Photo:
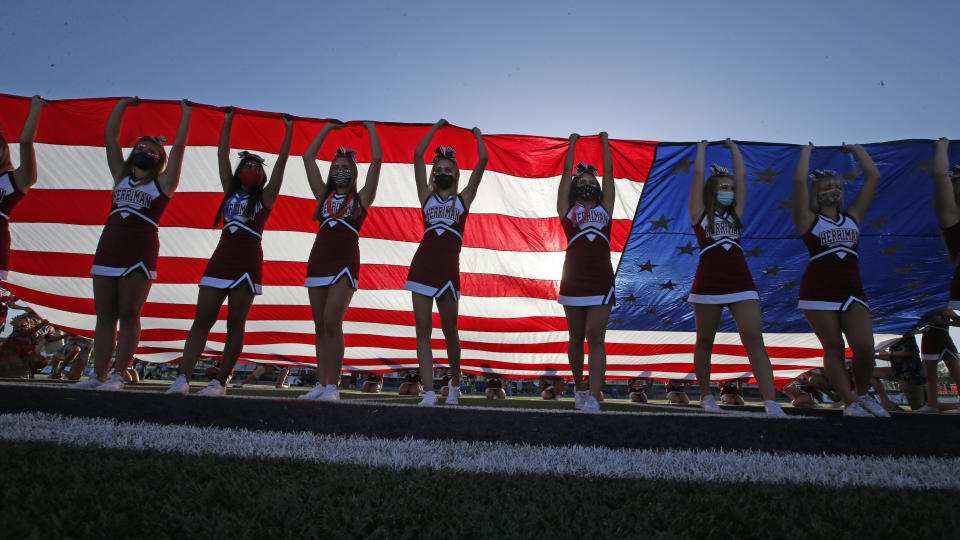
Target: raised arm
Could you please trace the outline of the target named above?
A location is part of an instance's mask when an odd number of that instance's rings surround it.
[[[858,222],[863,218],[870,206],[873,200],[880,181],[880,175],[879,171],[868,152],[859,144],[851,145],[844,144],[840,147],[843,152],[851,152],[858,158],[864,179],[864,182],[859,191],[856,198],[845,211]]]
[[[485,145],[482,134],[479,128],[474,127],[472,131],[476,139],[478,147],[478,161],[472,172],[467,185],[465,189],[461,191],[461,197],[466,208],[469,208],[476,195],[481,180],[489,157]]]
[[[303,154],[303,159],[308,182],[315,197],[318,200],[323,196],[326,186],[316,162],[317,155],[325,139],[330,131],[343,127],[343,124],[335,121],[327,121]]]
[[[170,151],[167,165],[163,173],[158,177],[157,181],[160,188],[168,197],[173,195],[179,183],[183,157],[189,132],[190,121],[193,104],[184,98],[181,102],[182,113],[181,118],[171,151]]]
[[[109,169],[114,180],[114,186],[121,180],[120,176],[124,169],[124,161],[121,148],[118,139],[123,116],[127,107],[131,105],[139,105],[140,101],[138,97],[131,97],[118,100],[107,121],[105,131],[105,144]]]
[[[709,142],[702,140],[696,144],[696,155],[694,165],[694,170],[689,199],[688,209],[691,222],[695,224],[701,217],[704,211],[703,198],[703,194],[705,187],[705,152]]]
[[[287,114],[282,114],[282,120],[285,126],[285,136],[278,156],[267,185],[263,187],[262,198],[262,204],[267,208],[272,208],[278,197],[283,182],[285,166],[288,158],[292,141],[293,129],[293,118]]]
[[[421,204],[424,204],[430,192],[424,159],[424,155],[434,135],[439,129],[449,123],[444,119],[440,119],[435,123],[425,135],[416,148],[414,154],[414,163],[415,181],[419,200]]]
[[[747,192],[745,167],[742,155],[737,144],[728,137],[723,144],[724,147],[730,150],[732,158],[733,170],[735,185],[735,209],[736,215],[742,217],[746,202],[746,190]]]
[[[936,144],[932,175],[934,184],[934,202],[936,215],[941,228],[948,228],[960,221],[960,211],[957,204],[953,184],[949,175],[949,162],[948,149],[950,141],[945,138],[939,138]]]
[[[13,179],[18,190],[25,193],[36,183],[37,175],[36,159],[33,145],[38,125],[40,111],[46,102],[38,95],[34,95],[31,101],[31,108],[21,133],[20,140],[20,166],[13,173]]]
[[[601,187],[603,199],[600,204],[607,210],[608,214],[612,216],[616,197],[616,192],[613,167],[612,156],[607,132],[601,132],[600,134],[603,151],[603,162],[604,174]]]
[[[569,136],[568,147],[561,178],[558,188],[557,205],[558,214],[562,219],[570,209],[569,194],[572,186],[573,176],[572,172],[574,165],[576,143],[579,138],[579,134],[574,133]]]
[[[807,181],[809,173],[809,168],[810,158],[814,147],[813,144],[808,142],[806,146],[801,147],[800,155],[794,176],[794,191],[792,199],[792,211],[794,224],[800,234],[805,234],[812,224],[815,217],[809,206],[809,195]]]
[[[230,138],[235,109],[231,106],[224,109],[224,122],[221,131],[218,148],[218,161],[219,175],[224,193],[228,190],[233,177],[233,172],[230,160]]]
[[[379,139],[376,129],[376,123],[367,120],[364,124],[368,132],[370,138],[371,152],[371,162],[368,169],[365,181],[364,186],[358,193],[361,201],[365,208],[370,208],[374,201],[378,187],[380,173],[383,157]]]

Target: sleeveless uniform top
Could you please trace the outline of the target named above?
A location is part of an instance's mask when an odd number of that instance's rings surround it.
[[[449,291],[458,301],[460,296],[459,261],[465,227],[469,212],[460,194],[453,194],[444,200],[436,193],[432,193],[425,202],[422,209],[424,232],[422,239],[412,261],[404,289],[427,296],[438,297]]]
[[[612,229],[612,220],[610,215],[602,205],[598,204],[589,209],[580,203],[575,203],[560,221],[567,239],[567,245],[560,288],[559,303],[564,305],[579,306],[604,305],[614,303],[613,288],[614,276],[610,255],[610,237]]]
[[[359,240],[359,232],[368,214],[367,210],[357,198],[356,205],[349,208],[340,216],[340,211],[350,195],[333,192],[321,204],[319,215],[320,223],[313,247],[308,260],[307,276],[305,282],[305,287],[330,286],[343,277],[348,279],[352,288],[357,289],[360,269]]]
[[[91,274],[118,277],[125,276],[136,270],[142,270],[151,279],[155,279],[159,249],[158,230],[158,223],[170,199],[160,189],[156,179],[140,184],[135,184],[130,175],[120,180],[114,188],[111,209],[99,241]]]
[[[249,200],[249,192],[237,192],[224,204],[223,219],[223,229],[222,238],[226,238],[227,233],[233,234],[243,231],[261,240],[265,224],[270,212],[262,203],[258,202],[251,217],[245,216]],[[244,238],[243,235],[237,238]]]
[[[148,229],[156,230],[160,219],[170,199],[160,189],[156,179],[142,184],[134,184],[130,175],[122,180],[114,189],[111,210],[106,223],[107,228],[116,226],[129,227],[142,227]],[[129,220],[131,216],[139,219]]]
[[[271,211],[258,202],[251,217],[244,216],[250,202],[250,194],[246,192],[237,192],[224,203],[222,217],[224,222],[220,240],[208,264],[199,285],[224,289],[230,289],[246,283],[254,294],[262,294],[262,275],[263,259],[261,241],[265,223]]]
[[[955,271],[951,282],[950,289],[948,308],[956,310],[960,308],[960,264]],[[960,221],[950,227],[943,229],[944,240],[951,250],[960,252]]]
[[[13,171],[9,170],[4,173],[0,173],[0,219],[4,224],[8,222],[11,213],[13,209],[22,199],[25,194],[16,187],[13,177]]]
[[[854,301],[868,307],[860,275],[857,251],[860,237],[858,223],[850,216],[844,212],[835,220],[821,214],[817,215],[809,231],[801,237],[809,251],[809,263],[805,271],[801,282],[799,308],[804,309],[846,311]]]
[[[740,244],[741,232],[732,215],[725,210],[714,212],[714,228],[711,232],[708,217],[704,212],[699,222],[693,226],[700,248],[698,265],[693,285],[688,300],[693,303],[716,304],[726,304],[745,300],[760,299]]]

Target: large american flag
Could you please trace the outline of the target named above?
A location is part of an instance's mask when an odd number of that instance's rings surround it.
[[[567,138],[514,135],[484,135],[490,159],[468,220],[461,259],[460,333],[464,371],[530,378],[544,374],[568,375],[566,326],[561,306],[556,302],[566,242],[556,213],[556,193],[567,145]],[[694,238],[686,213],[693,145],[611,139],[617,193],[611,249],[617,275],[617,303],[607,332],[608,377],[692,378],[693,311],[683,302],[696,267],[696,252],[680,249]],[[42,112],[36,141],[39,181],[13,213],[11,266],[6,286],[62,329],[91,337],[95,319],[89,268],[110,203],[112,185],[103,147],[104,124],[117,98],[51,101]],[[413,150],[430,125],[378,123],[384,158],[378,195],[361,232],[361,276],[345,322],[345,370],[393,371],[416,366],[414,325],[410,293],[402,289],[409,264],[424,230],[411,165]],[[195,106],[179,187],[160,223],[159,273],[143,311],[139,359],[160,362],[178,360],[196,309],[197,284],[221,234],[211,224],[222,195],[215,154],[224,112],[215,106]],[[264,287],[250,314],[242,358],[251,361],[314,365],[314,331],[304,280],[307,260],[318,224],[312,220],[315,204],[300,157],[326,120],[296,117],[292,149],[282,190],[264,232]],[[822,362],[820,345],[805,325],[786,277],[796,281],[806,259],[786,211],[778,210],[791,185],[793,146],[742,145],[750,174],[749,226],[776,221],[776,232],[745,233],[745,248],[763,258],[748,258],[769,314],[766,337],[776,376],[781,383]],[[943,296],[950,273],[937,248],[932,212],[920,195],[915,210],[923,230],[897,244],[900,251],[923,244],[927,272],[911,276],[910,295]],[[241,149],[259,153],[273,165],[285,130],[278,113],[238,110],[232,127],[232,160]],[[119,139],[126,152],[141,134],[174,136],[180,115],[178,102],[146,100],[126,111]],[[716,379],[750,377],[750,368],[734,328],[726,325],[716,339],[713,374]],[[319,165],[324,174],[337,146],[357,149],[361,183],[370,157],[368,136],[361,122],[349,122],[345,128],[331,133],[321,148]],[[477,162],[476,145],[470,130],[448,125],[436,134],[432,145],[452,145],[465,172]],[[16,141],[29,109],[29,98],[0,94],[0,121],[8,141]],[[584,136],[577,144],[576,161],[602,164],[599,136]],[[225,307],[209,338],[207,354],[216,355],[225,340]],[[444,339],[435,313],[433,351],[439,365],[445,363]],[[908,323],[909,313],[879,329],[878,340],[892,336]],[[880,159],[881,173],[889,174],[892,164]],[[877,231],[891,229],[887,213]],[[928,177],[915,188],[931,192]],[[913,173],[914,165],[893,163]],[[896,304],[882,301],[891,315]],[[18,144],[10,144],[16,165]],[[724,162],[720,152],[707,160]],[[763,192],[766,183],[780,192]],[[769,268],[770,260],[785,269]]]

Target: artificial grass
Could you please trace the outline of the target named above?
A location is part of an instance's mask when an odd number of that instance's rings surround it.
[[[952,538],[960,523],[955,507],[956,493],[947,491],[844,488],[792,485],[668,482],[524,475],[488,475],[426,470],[402,470],[217,456],[198,456],[70,447],[30,442],[0,443],[0,463],[7,464],[0,480],[0,520],[5,538],[87,537],[420,538],[545,538],[568,537],[593,538],[792,538],[801,537]]]

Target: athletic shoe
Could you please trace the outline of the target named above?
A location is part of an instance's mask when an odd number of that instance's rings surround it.
[[[189,383],[186,379],[184,375],[179,376],[165,393],[166,394],[178,394],[185,395],[189,394]]]
[[[117,373],[111,373],[108,378],[107,381],[100,385],[95,388],[96,390],[113,391],[119,390],[123,389],[124,385],[123,378],[121,374]]]
[[[325,388],[321,395],[316,399],[319,401],[339,401],[340,398],[338,388],[332,384],[328,384]]]
[[[233,387],[236,388],[241,388],[243,387],[243,383],[241,382],[239,383],[237,383],[233,384]]]
[[[913,412],[916,413],[927,414],[939,414],[940,410],[927,404]]]
[[[845,407],[843,413],[844,416],[859,417],[872,417],[874,416],[860,405],[858,400]]]
[[[455,405],[459,404],[460,391],[458,387],[451,386],[447,387],[449,388],[448,396],[446,398],[445,403],[449,405]]]
[[[597,399],[593,396],[588,394],[584,401],[583,408],[580,410],[584,413],[590,413],[595,414],[601,412]]]
[[[226,396],[226,389],[218,380],[214,379],[204,388],[197,392],[197,395],[204,396]]]
[[[890,414],[876,401],[867,395],[863,395],[857,397],[857,403],[864,409],[874,416],[882,418],[890,418]]]
[[[767,416],[776,417],[785,417],[787,416],[780,406],[777,402],[770,400],[764,401],[764,408],[766,412]]]
[[[700,403],[700,407],[704,410],[708,412],[715,413],[723,413],[724,411],[717,405],[715,397],[711,394],[701,397]]]
[[[574,406],[576,410],[582,410],[585,405],[586,399],[589,395],[589,391],[579,391],[575,390],[575,402]]]
[[[314,388],[307,393],[302,395],[297,398],[303,400],[316,400],[320,398],[327,388],[322,383],[317,383]]]
[[[98,387],[104,383],[95,376],[96,375],[92,375],[86,379],[82,381],[76,382],[71,385],[72,388],[85,389],[94,389]]]
[[[418,405],[425,407],[431,407],[435,405],[437,401],[437,395],[432,389],[431,391],[427,391],[421,401]]]

